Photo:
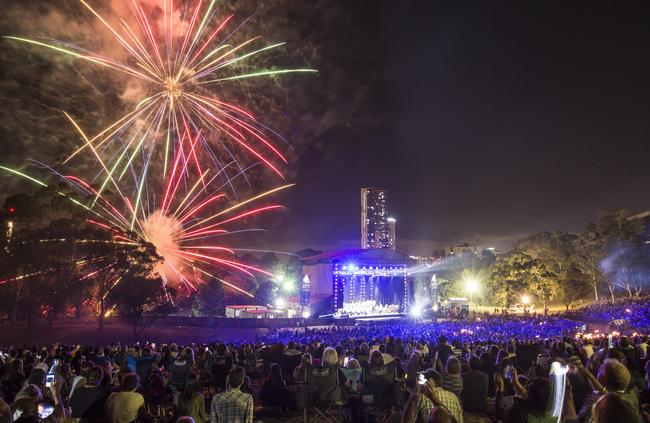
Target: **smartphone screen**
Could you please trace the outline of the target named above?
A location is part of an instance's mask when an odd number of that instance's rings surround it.
[[[49,404],[42,403],[38,404],[38,415],[40,419],[45,419],[49,417],[53,412],[54,411],[54,407]]]
[[[423,373],[419,373],[418,376],[418,384],[423,385],[425,385],[427,382],[427,380]]]
[[[53,382],[54,382],[54,375],[52,374],[47,374],[46,377],[46,387],[51,387]]]
[[[344,360],[344,367],[347,367],[349,361],[349,357],[345,357]]]
[[[506,379],[511,380],[512,378],[512,374],[513,366],[511,365],[506,365],[504,368],[503,373],[503,377]]]

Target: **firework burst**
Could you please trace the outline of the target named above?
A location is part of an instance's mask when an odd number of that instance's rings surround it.
[[[208,180],[205,187],[201,187],[201,180],[196,181],[193,188],[187,194],[156,209],[150,213],[136,213],[127,197],[120,196],[120,202],[111,201],[82,179],[71,175],[64,175],[50,169],[57,177],[61,178],[86,201],[80,200],[60,191],[58,193],[88,213],[87,223],[111,232],[113,242],[137,248],[145,242],[152,244],[163,260],[153,271],[162,278],[165,291],[167,286],[182,287],[189,293],[196,291],[196,284],[208,278],[216,279],[232,289],[252,297],[250,293],[216,275],[214,268],[227,273],[244,274],[251,277],[273,275],[263,269],[243,263],[236,256],[237,249],[226,246],[227,237],[233,234],[261,229],[232,229],[237,223],[260,214],[280,210],[283,206],[272,203],[260,204],[273,194],[288,188],[293,184],[282,185],[228,206],[226,194],[208,188],[215,177]],[[39,186],[46,187],[46,182],[15,169],[0,166],[0,170],[26,179]],[[49,270],[45,270],[0,281],[4,283],[39,275]],[[106,242],[102,240],[83,239],[75,242]],[[66,240],[42,240],[52,242]],[[92,273],[82,278],[91,278]],[[110,257],[103,258],[110,261]]]
[[[242,79],[263,77],[299,72],[316,72],[312,69],[252,69],[248,67],[242,73],[241,66],[256,56],[281,47],[286,43],[262,44],[262,36],[256,36],[231,45],[233,34],[244,24],[233,26],[234,14],[218,20],[215,6],[216,0],[193,2],[193,7],[180,8],[177,0],[160,0],[161,19],[154,22],[136,0],[128,0],[136,25],[123,19],[112,23],[85,0],[80,3],[108,30],[114,39],[126,52],[128,57],[122,61],[91,52],[69,43],[45,38],[33,39],[10,36],[5,38],[47,48],[122,73],[145,84],[149,91],[133,109],[91,137],[65,160],[64,165],[86,149],[92,149],[107,158],[95,202],[108,185],[130,173],[142,192],[152,179],[148,175],[157,164],[160,169],[157,179],[167,180],[173,167],[179,164],[180,170],[176,178],[191,179],[186,171],[194,166],[200,175],[206,166],[222,170],[234,165],[238,174],[246,168],[240,157],[249,157],[251,162],[259,162],[283,178],[281,166],[288,161],[276,144],[283,138],[244,108],[219,96],[219,85]],[[197,134],[190,146],[183,144],[190,132]],[[231,177],[222,171],[221,175],[226,181]],[[68,117],[78,129],[72,117]]]

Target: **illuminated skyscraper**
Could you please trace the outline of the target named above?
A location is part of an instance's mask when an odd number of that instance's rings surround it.
[[[388,248],[392,250],[396,250],[396,219],[392,217],[388,217],[387,219],[388,227]]]
[[[395,220],[389,221],[388,210],[388,190],[379,188],[361,188],[361,248],[382,248],[395,250]]]

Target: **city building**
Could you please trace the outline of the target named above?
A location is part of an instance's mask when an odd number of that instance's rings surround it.
[[[393,217],[389,217],[387,218],[388,228],[388,248],[392,250],[396,250],[396,219]]]
[[[388,190],[380,188],[361,188],[361,247],[364,249],[374,248],[395,249],[395,219],[389,222],[388,207]]]

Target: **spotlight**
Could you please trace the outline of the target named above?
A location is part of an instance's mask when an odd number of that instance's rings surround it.
[[[472,294],[478,291],[479,287],[477,280],[473,278],[468,278],[470,279],[465,280],[465,289],[468,293]]]
[[[521,300],[522,304],[526,305],[530,304],[531,300],[530,296],[528,295],[523,295],[521,298]]]
[[[294,285],[293,281],[289,280],[284,280],[284,281],[281,286],[282,286],[282,289],[286,292],[292,292],[294,289]]]
[[[417,319],[421,317],[422,317],[423,311],[423,309],[422,308],[418,306],[413,306],[415,307],[411,308],[410,313],[411,317]]]

